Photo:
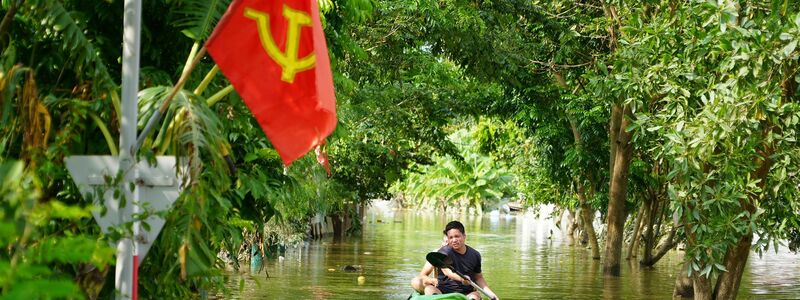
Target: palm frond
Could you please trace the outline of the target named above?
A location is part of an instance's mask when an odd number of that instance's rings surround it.
[[[174,24],[180,28],[185,28],[182,33],[196,41],[204,40],[210,35],[214,27],[225,12],[231,1],[229,0],[197,0],[184,2],[182,6],[177,9],[177,14],[183,16]]]
[[[165,119],[165,124],[170,123],[170,135],[176,138],[163,142],[171,145],[171,154],[188,158],[191,184],[187,187],[176,202],[176,207],[166,221],[171,225],[165,228],[164,236],[172,236],[157,247],[153,251],[164,251],[171,254],[156,257],[174,257],[174,253],[182,253],[179,261],[166,259],[160,263],[164,266],[169,266],[169,270],[161,272],[170,276],[178,276],[195,284],[208,285],[201,280],[203,276],[216,275],[214,268],[218,268],[222,262],[215,255],[223,245],[208,242],[208,236],[230,236],[234,230],[220,225],[225,222],[225,215],[231,208],[231,202],[221,194],[228,189],[230,184],[224,158],[218,150],[224,141],[218,118],[207,106],[204,99],[182,89],[174,98],[170,108],[176,117]],[[159,86],[143,90],[139,94],[141,111],[152,113],[153,109],[147,109],[161,100],[171,87]],[[184,291],[184,286],[175,286],[174,288]]]
[[[42,27],[36,30],[48,33],[53,38],[63,41],[63,51],[73,54],[76,60],[76,70],[80,71],[88,67],[85,73],[90,74],[95,87],[93,91],[98,94],[115,92],[117,86],[116,82],[109,73],[106,64],[100,56],[100,53],[94,45],[91,39],[84,34],[84,30],[61,3],[56,0],[37,0],[28,2],[21,8],[22,14],[27,14],[42,21],[34,23]]]
[[[227,174],[226,165],[223,156],[219,150],[222,146],[227,144],[222,133],[219,120],[214,112],[210,110],[203,99],[186,90],[181,90],[176,95],[168,110],[162,127],[155,141],[147,139],[142,148],[161,148],[174,150],[171,154],[188,157],[191,175],[200,174],[204,168],[212,167],[211,174]],[[145,89],[139,92],[139,109],[140,117],[138,125],[140,129],[145,125],[146,120],[150,119],[155,110],[155,106],[164,98],[171,88],[166,86],[158,86]],[[227,180],[223,180],[214,184],[223,184]],[[200,180],[193,176],[192,180]],[[208,165],[202,162],[208,160]]]
[[[223,135],[220,129],[219,121],[215,113],[208,108],[204,100],[188,91],[183,90],[176,95],[174,104],[181,109],[176,118],[177,126],[174,126],[178,155],[184,154],[188,156],[192,174],[199,174],[203,168],[212,168],[211,172],[205,174],[227,174],[226,165],[223,156],[218,148],[225,144]],[[209,163],[203,163],[204,159]]]

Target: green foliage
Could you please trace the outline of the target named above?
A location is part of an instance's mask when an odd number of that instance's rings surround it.
[[[142,157],[164,154],[188,157],[192,176],[140,271],[156,281],[142,281],[141,296],[156,298],[192,298],[198,290],[222,288],[220,250],[234,252],[243,241],[242,231],[270,226],[299,231],[316,214],[351,214],[355,206],[397,192],[415,196],[416,204],[492,206],[502,197],[523,195],[528,204],[551,203],[574,208],[577,184],[586,187],[592,208],[606,211],[609,156],[608,128],[612,104],[630,106],[634,148],[627,208],[632,208],[650,194],[668,193],[671,213],[677,211],[684,229],[678,236],[688,245],[686,258],[692,270],[713,276],[724,269],[724,253],[740,238],[756,232],[758,251],[774,248],[779,240],[788,239],[790,248],[797,247],[800,209],[797,193],[800,152],[796,141],[800,112],[797,104],[800,10],[795,2],[699,1],[602,2],[496,0],[492,1],[320,0],[338,100],[339,127],[323,147],[330,157],[333,174],[327,178],[312,156],[305,157],[286,169],[244,104],[235,94],[208,107],[208,96],[230,86],[220,75],[210,80],[205,96],[202,90],[181,89],[158,130],[143,144]],[[107,265],[109,255],[87,214],[87,200],[80,196],[63,167],[63,156],[75,154],[104,154],[114,151],[118,124],[117,86],[120,64],[122,1],[81,1],[25,0],[3,39],[3,78],[0,152],[3,160],[31,157],[37,166],[17,179],[14,202],[4,202],[4,219],[0,234],[4,247],[19,242],[21,219],[39,243],[7,248],[4,269],[3,293],[10,298],[81,297],[69,280],[77,264]],[[196,48],[207,38],[229,1],[171,0],[144,2],[141,94],[139,129],[154,112]],[[29,86],[28,71],[35,75],[38,100],[52,117],[51,134],[40,147],[26,150],[20,92]],[[214,64],[203,59],[185,86],[196,87]],[[15,256],[28,258],[12,265]],[[226,159],[237,169],[232,174]],[[114,293],[106,286],[104,297]]]
[[[612,88],[607,91],[615,97],[623,98],[637,110],[633,130],[645,137],[655,135],[658,142],[647,144],[658,159],[669,162],[669,199],[686,226],[687,260],[692,270],[708,276],[724,271],[724,255],[742,237],[756,232],[759,237],[756,249],[765,250],[790,234],[785,224],[796,224],[797,210],[793,200],[798,182],[792,175],[798,160],[795,135],[797,123],[796,90],[787,87],[796,86],[797,55],[793,50],[791,32],[800,22],[794,22],[794,15],[780,15],[777,10],[766,12],[753,5],[723,1],[711,3],[691,2],[660,9],[669,5],[660,2],[651,7],[632,9],[613,63],[614,76],[598,80],[596,84]]]
[[[231,1],[229,0],[212,0],[210,1],[187,1],[176,7],[176,14],[183,17],[175,21],[175,26],[181,28],[186,28],[182,32],[188,37],[196,41],[201,41],[207,39],[213,31],[215,25],[225,12]],[[175,1],[180,3],[181,1]]]
[[[463,69],[446,58],[434,53],[416,36],[403,32],[419,28],[403,12],[404,7],[386,3],[376,6],[375,16],[362,25],[337,23],[335,18],[329,18],[329,31],[334,30],[339,38],[330,40],[337,92],[340,122],[328,148],[333,168],[333,179],[345,187],[356,190],[356,201],[365,202],[371,199],[388,197],[388,187],[404,176],[403,170],[413,164],[430,164],[432,155],[439,153],[457,154],[443,129],[450,119],[459,115],[483,111],[484,105],[502,97],[502,89],[497,84],[486,84],[464,74]]]
[[[453,133],[450,137],[460,149],[460,156],[456,157],[447,155],[434,157],[434,164],[410,169],[415,173],[410,173],[406,182],[399,185],[394,188],[397,192],[411,197],[414,204],[420,207],[439,206],[445,209],[449,207],[473,207],[480,214],[485,206],[496,206],[504,196],[513,194],[512,183],[515,177],[504,167],[496,163],[491,157],[479,154],[477,145],[471,138],[475,131],[469,132],[463,128]]]
[[[98,95],[114,92],[116,88],[115,81],[111,76],[104,60],[95,46],[94,41],[84,33],[85,24],[82,15],[76,12],[70,12],[60,1],[52,0],[26,0],[20,12],[25,16],[24,21],[30,24],[36,31],[44,33],[36,38],[40,39],[58,41],[59,48],[52,49],[63,54],[69,54],[70,67],[81,77],[86,73],[92,82],[94,87],[93,91]]]
[[[2,289],[0,295],[3,299],[62,298],[83,298],[84,294],[70,277],[71,268],[62,266],[76,265],[80,263],[91,263],[97,268],[107,268],[112,261],[114,250],[103,240],[91,235],[73,231],[68,229],[55,233],[48,233],[48,224],[61,219],[75,222],[90,217],[89,209],[71,205],[66,205],[57,201],[41,201],[42,192],[39,182],[21,162],[11,161],[0,162],[0,195],[2,210],[0,214],[0,246],[7,250],[0,253],[0,285]]]
[[[523,126],[512,121],[503,121],[493,118],[481,118],[477,123],[474,130],[469,138],[474,141],[477,152],[481,154],[492,158],[498,166],[505,168],[512,176],[513,180],[512,184],[518,201],[530,206],[547,203],[563,203],[562,199],[566,199],[563,191],[556,185],[549,181],[550,178],[540,173],[544,169],[540,167],[543,158],[536,154],[537,149],[533,136]]]

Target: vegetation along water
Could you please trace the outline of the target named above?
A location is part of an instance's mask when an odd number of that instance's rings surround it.
[[[800,1],[784,0],[181,0],[3,0],[0,6],[0,299],[68,299],[341,298],[405,298],[426,254],[439,245],[444,222],[457,217],[467,225],[468,242],[483,253],[487,282],[502,298],[572,298],[647,299],[677,296],[701,299],[798,298],[797,252],[800,247],[800,47]],[[328,110],[296,126],[324,123],[326,136],[312,130],[302,148],[316,150],[292,162],[262,130],[263,121],[296,115],[282,112],[295,109]],[[121,172],[106,171],[75,177],[66,168],[66,160],[83,155],[120,158]],[[228,35],[205,47],[230,4],[242,9],[233,32],[251,32],[252,48],[229,46],[238,39]],[[182,186],[169,210],[146,204],[145,190]],[[164,156],[179,160],[181,179],[144,172]],[[214,60],[225,56],[264,72],[271,65],[275,78],[258,78]],[[123,52],[122,43],[134,39],[134,9],[123,9],[141,6],[140,50]],[[311,96],[301,106],[291,100],[325,80],[325,103]],[[523,213],[546,206],[561,226]],[[102,229],[93,218],[110,218],[120,210],[131,216]],[[118,280],[117,267],[128,277],[139,276],[136,290]],[[242,95],[272,113],[254,116]],[[274,93],[246,90],[231,81],[272,88]],[[141,234],[161,225],[153,220],[165,221],[158,237]],[[400,210],[377,210],[388,199]],[[121,78],[133,70],[137,56],[139,75]],[[142,143],[130,148],[131,134]],[[122,285],[137,294],[119,294]],[[125,17],[129,34],[123,39]]]

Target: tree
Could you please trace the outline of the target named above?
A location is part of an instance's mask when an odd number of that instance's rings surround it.
[[[795,73],[797,62],[793,32],[800,23],[791,12],[795,7],[772,4],[771,12],[765,12],[756,5],[723,1],[718,3],[654,3],[652,7],[644,7],[628,28],[624,46],[617,50],[622,60],[614,66],[618,86],[627,92],[637,110],[631,127],[641,134],[647,131],[656,132],[665,138],[663,143],[654,147],[660,157],[669,162],[668,193],[671,205],[684,226],[680,232],[685,235],[687,246],[686,262],[693,279],[696,298],[735,298],[754,232],[758,232],[761,239],[756,241],[757,249],[767,249],[770,241],[786,236],[785,225],[797,222],[789,214],[793,210],[783,204],[796,189],[785,190],[784,185],[797,186],[793,178],[781,174],[793,168],[784,164],[794,160],[795,139],[784,134],[794,131],[796,87]],[[623,65],[626,61],[637,63]]]
[[[398,187],[399,192],[412,196],[419,207],[425,207],[425,199],[441,199],[443,208],[452,207],[470,207],[475,209],[477,214],[482,214],[485,206],[498,202],[504,195],[515,194],[511,190],[513,175],[507,170],[489,157],[478,153],[476,143],[470,139],[470,133],[465,129],[459,129],[450,136],[454,143],[460,147],[460,155],[456,157],[450,156],[434,157],[434,164],[411,170],[418,175],[409,175],[409,180],[402,188]]]

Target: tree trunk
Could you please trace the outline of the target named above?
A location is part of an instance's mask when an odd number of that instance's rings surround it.
[[[639,213],[637,217],[635,222],[636,222],[633,233],[632,232],[631,240],[628,251],[627,260],[637,257],[639,237],[642,226],[645,213],[645,207],[643,206],[639,208]]]
[[[575,213],[571,210],[567,209],[568,214],[567,217],[567,234],[570,246],[571,245],[573,245],[575,240],[575,232],[577,228]]]
[[[332,225],[334,238],[340,238],[344,236],[344,223],[340,214],[333,214],[335,215],[331,215]]]
[[[725,262],[725,266],[728,272],[724,272],[718,277],[714,293],[714,299],[736,299],[742,276],[749,254],[751,244],[754,235],[750,233],[741,238],[737,244],[726,253]]]
[[[619,132],[622,118],[622,109],[618,104],[614,104],[612,108],[610,124],[609,125],[609,146],[610,150],[609,167],[609,172],[613,172],[614,168],[615,160],[617,149],[617,136]]]
[[[691,278],[689,277],[685,268],[680,268],[677,275],[673,292],[673,297],[694,297],[694,291],[693,282]]]
[[[592,249],[592,258],[599,260],[600,258],[599,247],[595,231],[593,227],[593,215],[592,210],[587,203],[585,192],[583,184],[581,184],[579,180],[577,183],[578,192],[577,193],[580,203],[584,231],[587,233],[590,246]]]
[[[725,258],[725,266],[728,272],[723,272],[718,279],[714,291],[714,295],[716,299],[735,299],[740,285],[742,275],[749,255],[750,247],[752,243],[753,235],[752,231],[747,231],[733,247],[728,249]],[[756,160],[758,167],[753,173],[753,177],[762,180],[757,184],[761,190],[765,190],[767,177],[771,162],[770,156],[773,152],[772,146],[765,143],[762,151],[759,151],[760,156]],[[752,215],[756,210],[755,204],[757,195],[752,195],[745,200],[740,200],[741,207]],[[767,124],[764,128],[763,136],[768,136],[771,132],[771,127]]]
[[[645,211],[645,215],[644,226],[643,230],[644,240],[644,250],[643,259],[646,260],[652,257],[652,253],[656,245],[657,236],[654,235],[654,222],[656,217],[655,210],[657,210],[657,203],[653,203],[653,201],[649,198],[645,198],[642,206]]]
[[[694,300],[710,300],[715,298],[712,298],[712,293],[710,279],[702,275],[698,272],[693,272],[692,276],[694,289]],[[728,298],[722,298],[725,299],[730,299]]]
[[[586,194],[585,188],[581,179],[576,179],[577,193],[580,204],[584,231],[587,235],[587,238],[592,249],[592,259],[600,259],[599,248],[595,231],[593,227],[593,217],[592,210],[588,204]],[[581,151],[583,147],[582,137],[577,125],[577,121],[571,116],[569,116],[570,127],[573,134],[575,146]],[[557,78],[561,78],[559,75]]]
[[[565,214],[567,213],[567,210],[556,204],[555,209],[559,211],[559,216],[557,219],[553,219],[554,224],[552,225],[554,226],[563,234],[564,230],[561,225]]]
[[[728,249],[725,258],[725,266],[728,272],[723,272],[718,279],[714,291],[714,297],[717,299],[735,299],[739,289],[742,275],[748,258],[753,236],[753,232],[749,230],[739,239],[736,245]],[[762,134],[763,140],[761,148],[758,152],[755,162],[758,167],[752,174],[753,178],[760,179],[758,186],[762,191],[766,189],[769,170],[771,166],[771,156],[774,151],[773,145],[767,142],[767,138],[772,132],[772,126],[766,120],[762,122]],[[752,216],[756,210],[755,202],[757,203],[759,195],[752,193],[748,198],[740,200],[740,206]]]
[[[660,245],[655,255],[651,255],[647,256],[640,261],[640,265],[647,266],[652,266],[658,262],[667,252],[674,248],[677,244],[677,240],[674,238],[677,230],[677,226],[673,226],[665,242]]]
[[[663,218],[667,203],[666,201],[658,201],[654,193],[651,193],[651,201],[646,201],[644,205],[649,208],[647,213],[648,217],[645,236],[645,251],[643,259],[639,261],[641,266],[652,266],[658,262],[662,257],[676,246],[678,242],[675,238],[677,230],[680,226],[677,219],[673,219],[672,227],[666,239],[656,248],[660,233]],[[656,250],[655,255],[652,251]]]
[[[631,134],[625,130],[629,124],[629,120],[624,117],[630,113],[630,108],[626,105],[622,112],[617,116],[621,119],[619,123],[619,132],[616,133],[616,140],[611,140],[611,144],[616,144],[615,162],[611,171],[611,179],[609,191],[609,204],[607,222],[607,233],[605,250],[604,275],[620,276],[620,264],[622,253],[622,244],[626,214],[625,209],[626,196],[628,184],[628,179],[629,167],[631,162],[633,149],[630,140]]]

